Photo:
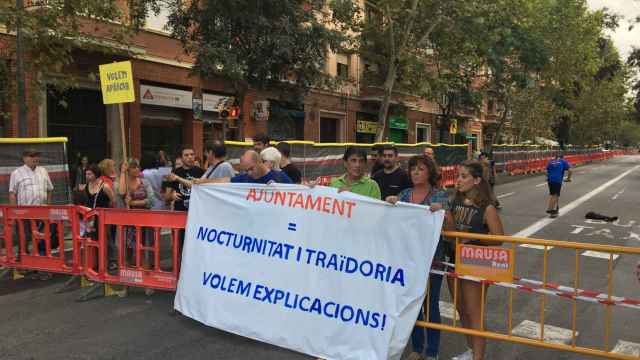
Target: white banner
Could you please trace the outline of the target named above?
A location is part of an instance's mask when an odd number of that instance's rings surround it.
[[[176,310],[209,326],[326,359],[400,359],[424,299],[428,274],[439,237],[444,215],[443,210],[433,214],[424,207],[410,204],[393,205],[346,192],[338,193],[334,188],[286,185],[224,184],[197,186],[192,191],[181,271],[175,302]]]

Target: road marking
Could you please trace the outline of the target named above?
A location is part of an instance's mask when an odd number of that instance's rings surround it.
[[[582,253],[581,255],[584,256],[596,258],[604,259],[608,260],[610,258],[610,254],[609,253],[593,251],[589,250]],[[617,260],[617,258],[621,255],[617,254],[613,254],[613,261]]]
[[[623,189],[614,195],[614,196],[610,199],[615,200],[621,195],[625,192],[626,188],[623,188]]]
[[[559,216],[554,219],[550,218],[544,218],[515,234],[513,235],[516,237],[529,237],[542,229],[551,223],[556,219],[564,215],[582,204],[609,187],[640,167],[640,165],[637,165],[618,176],[570,203],[560,209]]]
[[[545,248],[545,246],[544,245],[528,244],[521,244],[520,247],[529,248],[540,250],[544,250]],[[547,246],[546,248],[549,250],[553,249],[555,247],[553,246]]]
[[[612,352],[614,353],[632,356],[639,357],[640,357],[640,344],[636,343],[619,340],[614,348]]]
[[[441,301],[439,301],[439,305],[441,317],[443,317],[454,320],[453,319],[454,310],[455,312],[456,316],[456,320],[460,320],[459,314],[458,313],[456,309],[455,311],[453,304],[447,302]]]
[[[546,181],[545,183],[542,183],[535,186],[537,187],[541,187],[547,185]]]
[[[515,194],[515,192],[511,192],[509,193],[508,193],[497,196],[498,199],[501,199],[506,197],[511,196]]]
[[[544,338],[545,342],[560,344],[569,344],[572,339],[572,330],[549,325],[544,325]],[[536,340],[540,340],[540,324],[529,320],[525,320],[512,330],[512,334],[518,336]],[[576,330],[576,338],[580,332]]]

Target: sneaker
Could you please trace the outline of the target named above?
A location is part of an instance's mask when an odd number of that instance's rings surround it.
[[[548,210],[550,209],[546,210],[547,215],[548,214],[552,214],[554,210]]]
[[[473,360],[473,353],[471,349],[468,349],[467,351],[459,355],[452,358],[452,360]]]
[[[428,360],[439,360],[439,358],[436,354],[436,356],[426,356],[425,359]]]
[[[411,352],[406,359],[407,360],[424,360],[425,358],[424,356],[419,353],[415,352]]]

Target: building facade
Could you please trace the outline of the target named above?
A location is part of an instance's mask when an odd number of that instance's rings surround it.
[[[68,149],[70,161],[75,161],[76,154],[87,154],[92,162],[107,157],[117,158],[124,141],[128,155],[147,160],[160,150],[176,155],[182,145],[193,146],[201,158],[204,143],[213,140],[250,140],[256,133],[265,133],[277,140],[305,140],[319,142],[349,142],[372,143],[375,138],[377,113],[380,101],[375,89],[362,89],[360,82],[363,67],[358,55],[327,54],[326,70],[331,76],[349,77],[351,83],[334,92],[312,90],[306,95],[302,104],[291,104],[277,99],[267,92],[250,92],[240,105],[242,121],[227,122],[221,118],[219,104],[233,101],[233,86],[223,78],[204,79],[191,73],[193,59],[185,55],[179,42],[171,38],[165,28],[167,13],[161,12],[149,19],[145,28],[132,38],[128,54],[133,53],[133,57],[101,54],[77,51],[73,66],[56,74],[42,74],[44,82],[57,76],[73,76],[77,87],[62,94],[47,86],[42,89],[28,88],[28,135],[32,137],[65,136],[69,138]],[[438,109],[436,105],[428,101],[398,95],[390,108],[388,140],[402,143],[437,142],[439,130]],[[129,59],[132,63],[136,100],[123,106],[124,138],[120,129],[119,106],[102,104],[99,81],[95,75],[99,65]],[[472,134],[477,139],[476,148],[482,148],[483,125],[486,121],[487,103],[478,114],[470,114],[460,127],[467,135]],[[10,109],[10,115],[3,125],[0,136],[11,137],[18,135],[17,108],[14,104]],[[0,49],[8,47],[15,40],[14,36],[6,33],[0,35]],[[239,123],[244,126],[242,132],[237,127]],[[240,133],[244,134],[244,139],[239,138]]]

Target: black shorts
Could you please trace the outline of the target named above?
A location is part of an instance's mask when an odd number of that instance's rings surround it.
[[[560,196],[562,185],[562,183],[550,182],[548,182],[549,192],[550,195]]]

